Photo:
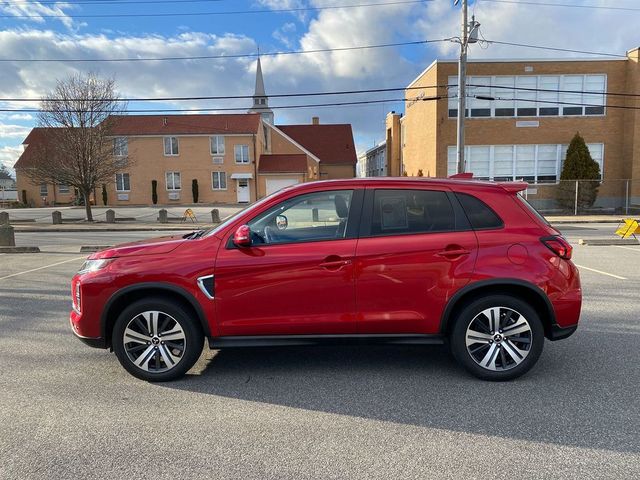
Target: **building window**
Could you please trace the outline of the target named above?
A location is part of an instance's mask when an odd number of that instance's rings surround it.
[[[116,174],[116,191],[121,192],[125,192],[130,191],[130,178],[129,173],[120,173]]]
[[[58,187],[58,192],[61,194],[66,194],[70,193],[70,190],[69,185],[63,184],[59,184]]]
[[[589,75],[559,75],[485,76],[467,77],[467,117],[537,117],[560,116],[588,116],[605,114],[607,74],[591,74]],[[454,119],[457,115],[457,101],[458,89],[456,76],[449,76],[448,106],[449,116]],[[494,97],[493,101],[484,99],[484,97]]]
[[[48,194],[48,189],[47,184],[44,184],[44,183],[40,185],[40,196],[47,196]]]
[[[210,146],[212,155],[224,155],[225,151],[224,136],[217,135],[210,137]]]
[[[249,163],[249,145],[235,145],[234,150],[235,162],[244,164]]]
[[[561,172],[568,145],[550,144],[543,144],[539,145],[504,145],[482,146],[465,146],[466,171],[473,172],[475,178],[487,179],[497,181],[506,181],[523,180],[534,184],[557,183]],[[599,164],[602,178],[604,154],[604,144],[600,143],[586,144],[593,159]],[[456,146],[448,146],[448,174],[453,176],[457,171]]]
[[[212,186],[213,190],[226,190],[227,186],[226,178],[226,174],[227,173],[218,171],[219,172],[212,172]]]
[[[122,157],[128,155],[128,137],[117,137],[113,139],[113,152],[114,156],[118,156]]]
[[[181,190],[181,181],[180,172],[166,172],[166,187],[168,191],[177,190]]]
[[[178,139],[177,137],[164,137],[164,156],[176,156],[179,154]]]

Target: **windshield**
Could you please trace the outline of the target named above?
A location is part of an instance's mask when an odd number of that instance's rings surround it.
[[[209,236],[214,235],[225,228],[230,224],[234,222],[239,216],[247,212],[252,211],[262,205],[271,196],[268,196],[251,205],[244,208],[240,210],[234,214],[224,219],[220,224],[205,231],[205,232],[202,236],[208,237]]]

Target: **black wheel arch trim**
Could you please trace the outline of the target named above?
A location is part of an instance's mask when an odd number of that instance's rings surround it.
[[[510,278],[495,278],[491,279],[477,281],[469,284],[457,291],[449,300],[441,317],[440,326],[440,331],[443,335],[448,331],[449,325],[452,320],[451,315],[460,300],[466,295],[474,291],[485,287],[502,285],[505,286],[514,286],[526,288],[538,297],[545,304],[547,311],[547,317],[549,321],[550,329],[557,328],[556,316],[551,302],[543,290],[531,283],[523,280]]]
[[[146,282],[128,286],[116,291],[109,299],[106,303],[101,315],[101,337],[104,339],[110,338],[106,331],[106,326],[108,322],[108,313],[116,302],[123,296],[127,294],[142,290],[164,290],[176,294],[186,301],[195,311],[197,315],[199,323],[203,331],[205,337],[211,337],[211,332],[205,314],[200,304],[193,295],[183,288],[174,284],[161,282]]]

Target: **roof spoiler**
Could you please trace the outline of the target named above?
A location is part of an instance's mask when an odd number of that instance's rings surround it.
[[[471,172],[466,172],[464,173],[459,173],[449,176],[449,178],[454,179],[469,179],[473,178],[473,173]]]
[[[499,186],[508,192],[513,193],[517,193],[526,190],[528,186],[528,183],[523,181],[516,181],[512,182],[497,182]]]

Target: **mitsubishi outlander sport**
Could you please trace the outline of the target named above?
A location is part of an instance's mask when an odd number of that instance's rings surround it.
[[[470,373],[486,380],[509,380],[530,371],[542,353],[544,341],[566,338],[576,330],[582,303],[579,273],[571,260],[572,246],[518,194],[528,185],[522,182],[497,183],[466,179],[426,179],[386,178],[310,182],[287,188],[259,201],[213,229],[121,245],[92,254],[72,281],[72,331],[90,346],[112,349],[125,370],[146,381],[169,381],[184,375],[198,359],[206,339],[210,348],[304,345],[340,342],[382,342],[394,344],[448,344],[455,359]]]

